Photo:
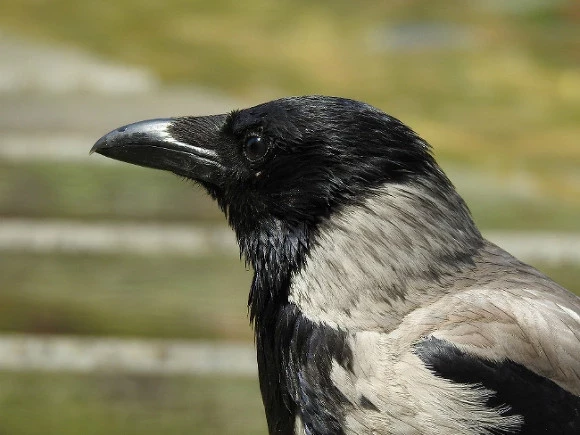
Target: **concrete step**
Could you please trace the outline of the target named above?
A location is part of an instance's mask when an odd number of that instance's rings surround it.
[[[103,134],[121,125],[145,119],[163,117],[222,113],[245,106],[233,99],[210,90],[191,88],[172,88],[158,90],[141,94],[120,95],[84,94],[77,93],[60,95],[42,94],[20,94],[0,95],[0,132],[24,133],[29,134],[77,133],[97,138]]]
[[[84,338],[60,336],[39,336],[15,334],[0,336],[0,370],[92,373],[105,372],[144,374],[179,375],[225,375],[257,377],[257,370],[255,351],[251,344],[168,340],[125,339],[115,338]]]
[[[208,228],[184,225],[123,223],[106,223],[88,224],[70,221],[46,220],[39,221],[22,219],[3,219],[0,225],[0,250],[27,250],[46,253],[55,252],[80,252],[103,253],[120,252],[157,255],[167,253],[186,255],[207,255],[213,253],[235,253],[237,249],[233,232],[224,226]],[[580,233],[486,231],[484,236],[513,255],[526,261],[556,263],[567,262],[580,263]]]
[[[30,40],[10,34],[0,29],[0,132],[14,131],[33,132],[83,132],[90,136],[97,136],[123,124],[149,118],[216,113],[231,110],[239,106],[234,100],[209,89],[194,87],[165,89],[154,75],[148,69],[114,63],[95,55],[62,45],[48,44],[42,41]]]

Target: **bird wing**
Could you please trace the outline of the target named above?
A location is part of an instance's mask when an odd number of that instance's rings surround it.
[[[523,420],[521,430],[528,434],[541,429],[545,433],[580,434],[580,299],[553,283],[548,290],[545,285],[499,288],[475,288],[443,297],[434,304],[411,313],[401,326],[401,332],[408,325],[421,325],[422,333],[412,346],[412,351],[434,375],[456,384],[475,386],[490,392],[485,401],[487,407],[499,409],[502,416],[521,416]]]
[[[396,329],[389,331],[362,331],[355,333],[349,343],[354,357],[351,372],[335,364],[332,373],[333,382],[350,402],[361,404],[347,415],[350,433],[438,433],[492,434],[505,433],[543,433],[580,434],[580,299],[559,286],[532,268],[502,254],[508,265],[499,261],[495,270],[475,271],[470,286],[462,290],[455,290],[407,314]]]
[[[453,344],[459,351],[497,363],[508,360],[527,368],[536,374],[552,381],[573,394],[580,396],[580,299],[556,293],[546,295],[545,292],[531,289],[474,290],[445,297],[429,308],[431,314],[416,312],[412,317],[428,314],[422,323],[430,327],[430,337]]]

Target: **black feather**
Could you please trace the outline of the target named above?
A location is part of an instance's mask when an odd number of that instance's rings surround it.
[[[567,391],[552,381],[529,370],[525,367],[508,359],[501,361],[492,361],[464,352],[450,342],[431,337],[415,345],[415,352],[432,371],[439,376],[458,383],[480,385],[495,393],[487,401],[487,406],[494,408],[508,405],[509,409],[502,415],[522,415],[524,422],[518,434],[548,434],[571,435],[580,433],[580,398]]]
[[[333,359],[348,370],[352,370],[352,353],[346,341],[346,333],[321,325],[316,324],[306,319],[294,305],[288,304],[281,308],[275,317],[275,322],[257,335],[258,361],[261,391],[264,398],[270,433],[293,434],[295,418],[298,414],[308,435],[343,435],[343,420],[346,413],[353,406],[336,387],[330,378]]]

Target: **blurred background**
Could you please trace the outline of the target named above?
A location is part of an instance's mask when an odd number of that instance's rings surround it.
[[[269,1],[122,0],[97,2],[85,0],[18,0],[4,3],[0,17],[0,379],[0,435],[42,434],[264,434],[265,424],[255,373],[252,336],[247,320],[246,301],[251,274],[242,263],[220,212],[198,187],[171,175],[113,162],[88,152],[95,140],[115,127],[145,118],[218,113],[288,95],[329,94],[363,100],[404,121],[434,146],[435,155],[465,198],[484,234],[579,294],[580,288],[580,3],[572,0],[448,1]]]

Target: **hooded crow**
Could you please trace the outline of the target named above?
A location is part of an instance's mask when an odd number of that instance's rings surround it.
[[[221,115],[148,120],[125,126],[102,137],[91,150],[121,161],[170,171],[198,182],[216,199],[236,234],[241,252],[254,269],[248,305],[255,332],[260,385],[270,434],[580,434],[580,299],[534,269],[482,238],[465,203],[432,157],[429,145],[398,120],[369,105],[344,98],[316,96],[286,98]]]

